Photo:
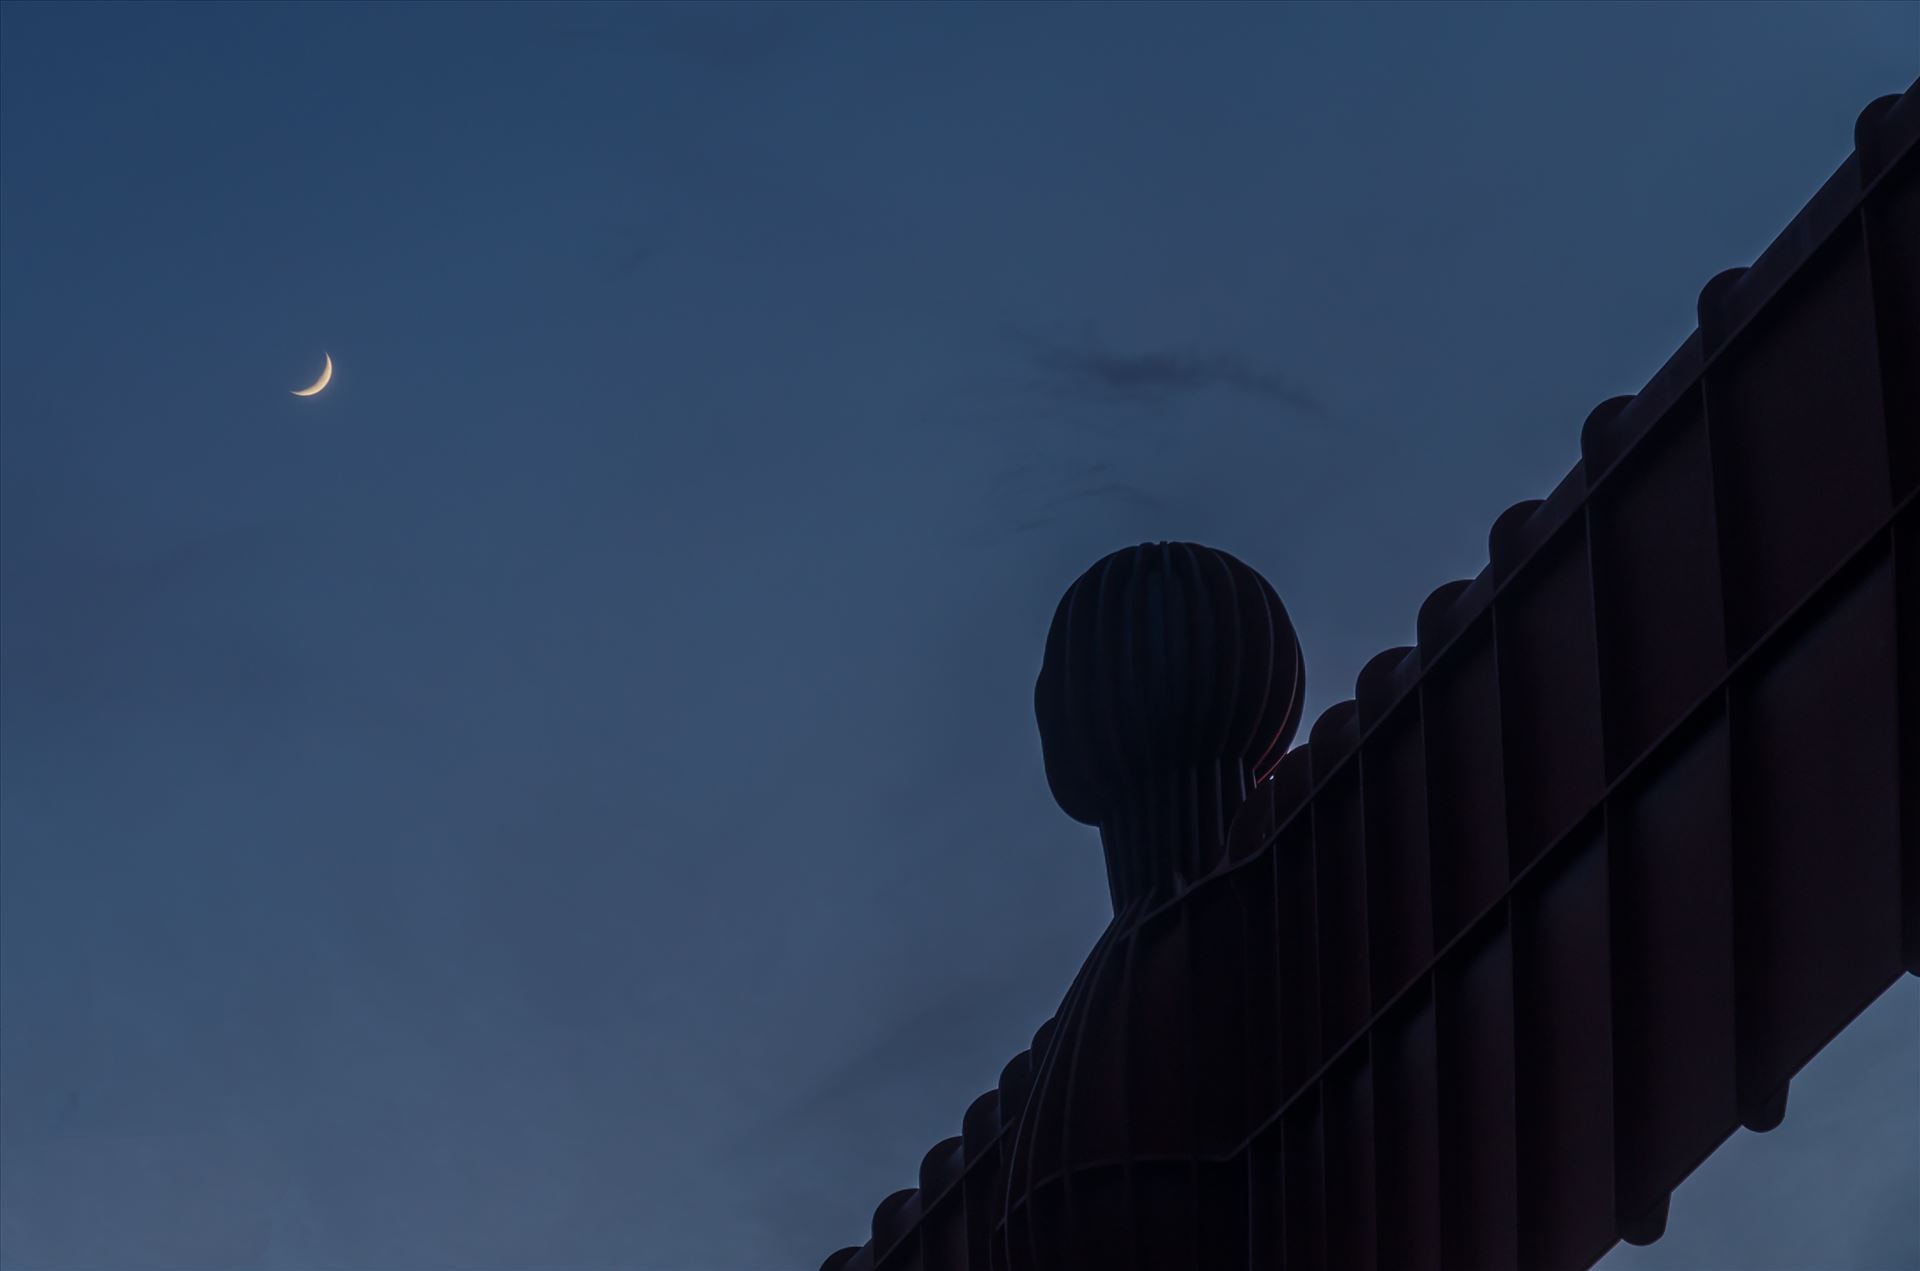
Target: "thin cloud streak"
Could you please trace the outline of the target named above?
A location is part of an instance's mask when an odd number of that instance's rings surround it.
[[[1057,391],[1101,400],[1163,405],[1174,399],[1217,390],[1280,405],[1299,417],[1323,422],[1332,418],[1329,407],[1319,394],[1288,376],[1234,353],[1163,352],[1115,353],[1089,348],[1047,347],[1035,352],[1034,361],[1046,384]]]

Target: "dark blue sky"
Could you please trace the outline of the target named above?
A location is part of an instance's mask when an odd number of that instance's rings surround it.
[[[1046,626],[1064,586],[1105,551],[1146,538],[1199,538],[1265,571],[1288,603],[1307,653],[1310,722],[1378,649],[1407,641],[1427,590],[1480,569],[1492,518],[1559,481],[1593,403],[1638,388],[1688,332],[1704,280],[1756,255],[1848,153],[1855,112],[1920,73],[1920,5],[1167,7],[37,6],[0,8],[0,1117],[0,1262],[9,1268],[515,1268],[800,1269],[848,1242],[1051,1011],[1108,913],[1098,848],[1047,797],[1030,704]],[[1776,1134],[1739,1137],[1677,1195],[1669,1240],[1608,1265],[1698,1271],[1920,1267],[1920,983],[1907,979],[1807,1071]],[[339,369],[324,395],[295,399],[326,351]]]

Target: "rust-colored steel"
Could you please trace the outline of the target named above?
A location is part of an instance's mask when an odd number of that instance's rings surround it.
[[[1050,784],[1068,814],[1100,827],[1117,912],[1053,1018],[922,1163],[918,1185],[881,1203],[868,1244],[834,1253],[822,1271],[1579,1270],[1620,1240],[1656,1240],[1674,1187],[1734,1130],[1778,1125],[1791,1076],[1920,956],[1920,106],[1920,85],[1862,112],[1851,157],[1753,267],[1717,275],[1700,294],[1699,327],[1640,394],[1596,407],[1581,434],[1582,459],[1549,497],[1517,505],[1494,523],[1487,569],[1432,593],[1417,617],[1418,646],[1384,652],[1275,766],[1298,722],[1303,670],[1285,610],[1260,576],[1226,554],[1186,543],[1115,552],[1073,584],[1055,617],[1035,697]]]

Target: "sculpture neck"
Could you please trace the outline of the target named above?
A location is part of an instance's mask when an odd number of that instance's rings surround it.
[[[1254,786],[1251,771],[1229,760],[1168,771],[1156,778],[1131,783],[1121,804],[1100,827],[1115,914],[1136,902],[1172,895],[1179,887],[1214,867],[1223,858],[1231,820]]]

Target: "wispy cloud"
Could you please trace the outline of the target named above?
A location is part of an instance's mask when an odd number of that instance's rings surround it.
[[[982,503],[994,511],[992,528],[969,534],[963,541],[976,546],[1042,530],[1066,522],[1105,521],[1124,508],[1135,512],[1161,513],[1167,507],[1167,498],[1144,485],[1118,479],[1112,462],[1102,461],[1091,463],[1027,463],[1002,471],[993,483],[993,492]]]
[[[1034,362],[1049,386],[1059,391],[1108,400],[1163,404],[1173,399],[1209,391],[1222,391],[1272,402],[1310,419],[1328,419],[1330,409],[1317,393],[1294,378],[1237,353],[1169,352],[1116,353],[1090,347],[1043,346],[1034,352]]]

